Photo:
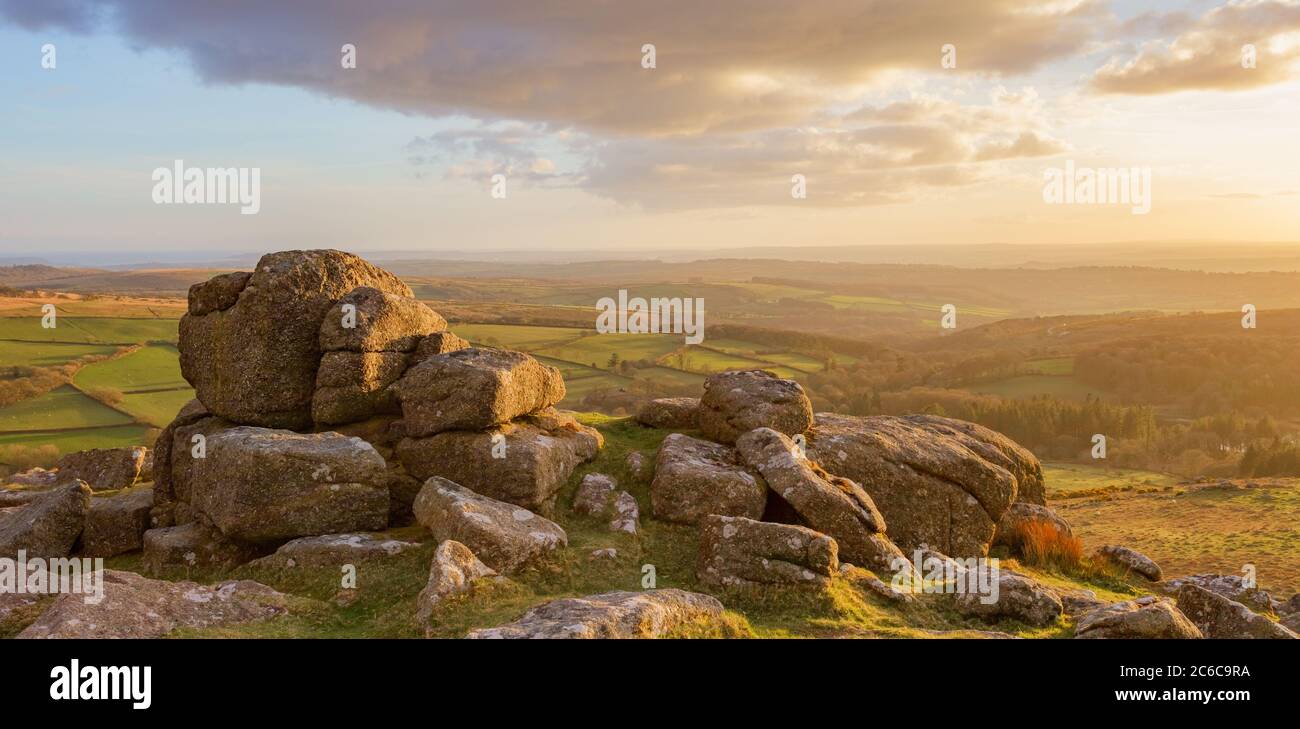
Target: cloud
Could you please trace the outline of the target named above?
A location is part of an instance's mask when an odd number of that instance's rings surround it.
[[[558,170],[555,161],[547,157],[541,147],[558,139],[569,142],[566,146],[576,151],[581,149],[571,134],[550,134],[538,124],[496,123],[446,129],[410,140],[405,147],[409,163],[418,168],[440,168],[447,178],[476,180],[485,184],[494,175],[500,174],[534,184],[574,184],[579,180],[573,175]]]
[[[637,142],[613,141],[599,147],[583,179],[586,189],[617,201],[657,209],[761,205],[856,206],[907,202],[930,190],[970,185],[989,177],[992,161],[1047,156],[1066,151],[1069,147],[1046,133],[1035,96],[1032,92],[1010,93],[998,87],[987,105],[965,106],[932,97],[921,97],[877,107],[865,107],[818,125],[727,136],[676,137]],[[795,200],[790,194],[792,176],[805,175],[808,198]]]
[[[519,119],[613,134],[648,136],[760,130],[803,123],[821,109],[897,72],[938,71],[943,44],[957,46],[957,73],[1010,74],[1030,71],[1084,47],[1103,13],[1097,0],[1075,0],[1044,5],[1038,0],[983,0],[954,6],[951,0],[737,0],[575,3],[564,0],[230,0],[220,3],[178,3],[171,0],[91,0],[19,5],[3,0],[6,14],[33,22],[73,24],[102,8],[113,28],[136,46],[172,49],[187,56],[204,81],[233,84],[255,82],[296,86],[377,106],[436,116],[458,113],[485,119]],[[358,69],[340,69],[340,46],[348,42],[357,45]],[[641,47],[648,42],[657,47],[657,69],[641,68]]]
[[[1227,4],[1212,9],[1193,22],[1176,15],[1164,18],[1166,28],[1178,28],[1178,34],[1171,40],[1149,41],[1133,57],[1112,59],[1094,74],[1090,86],[1096,93],[1150,95],[1192,90],[1238,91],[1281,83],[1300,77],[1300,4],[1294,0],[1233,0]],[[1243,68],[1243,46],[1253,45],[1256,52],[1255,68]]]
[[[0,0],[0,16],[25,29],[38,31],[54,28],[61,28],[80,33],[88,32],[100,22],[99,14],[93,5],[83,0],[42,0],[36,3],[29,0]]]

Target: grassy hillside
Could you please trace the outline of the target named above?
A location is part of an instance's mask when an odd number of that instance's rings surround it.
[[[667,432],[644,428],[626,419],[589,415],[581,419],[605,433],[607,445],[595,462],[579,469],[561,493],[555,519],[569,534],[569,546],[549,561],[512,577],[507,584],[481,586],[472,597],[448,600],[436,613],[437,635],[455,638],[472,629],[492,626],[515,619],[528,608],[551,598],[588,595],[613,590],[640,590],[648,566],[653,567],[657,588],[673,587],[716,594],[730,611],[728,634],[736,636],[789,637],[887,637],[979,636],[979,631],[998,630],[1028,637],[1068,637],[1073,629],[1067,617],[1047,628],[1035,629],[1011,621],[990,625],[955,614],[942,596],[903,607],[879,597],[848,579],[838,578],[826,592],[709,590],[695,579],[697,540],[695,528],[655,521],[649,517],[649,484],[632,478],[624,465],[627,453],[635,450],[651,456]],[[344,605],[332,599],[339,591],[339,573],[336,568],[279,570],[244,566],[233,576],[254,579],[302,598],[290,616],[270,622],[228,628],[185,632],[186,637],[417,637],[422,633],[413,623],[417,595],[425,583],[434,545],[423,528],[410,527],[387,532],[391,537],[424,542],[422,547],[377,565],[359,565],[357,601]],[[574,515],[570,504],[581,476],[592,471],[610,474],[636,496],[642,507],[642,532],[636,536],[609,532],[603,521]],[[1143,592],[1143,588],[1112,577],[1089,581],[1018,565],[1020,569],[1053,586],[1092,589],[1105,598],[1117,601]],[[109,567],[138,569],[137,555],[109,559]],[[591,551],[611,546],[619,551],[616,560],[592,560]],[[218,575],[179,572],[172,576],[211,581]]]

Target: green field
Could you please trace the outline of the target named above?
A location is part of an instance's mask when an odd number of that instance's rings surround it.
[[[1026,361],[1023,365],[1026,374],[1069,376],[1074,374],[1074,358],[1069,356],[1061,357],[1044,358]]]
[[[651,334],[593,334],[579,340],[559,345],[548,346],[537,350],[538,354],[558,359],[605,368],[612,354],[616,353],[621,360],[634,360],[646,359],[655,360],[674,351],[684,344],[679,336]]]
[[[591,330],[561,327],[491,324],[456,324],[451,329],[454,333],[477,345],[495,346],[523,351],[529,351],[550,345],[571,341],[590,334]]]
[[[0,409],[0,432],[86,428],[129,424],[133,421],[130,417],[87,396],[73,387],[65,385],[57,388],[37,398],[20,402]]]
[[[997,380],[969,385],[961,388],[973,393],[995,395],[1006,398],[1029,398],[1042,395],[1047,395],[1066,400],[1084,401],[1088,396],[1099,397],[1105,395],[1103,391],[1080,382],[1071,376],[1047,375],[1018,375]]]
[[[133,423],[124,425],[57,431],[17,434],[0,433],[0,445],[22,445],[31,446],[54,445],[63,454],[97,448],[110,448],[145,444],[148,426]]]
[[[116,350],[116,346],[69,343],[2,341],[0,345],[0,367],[28,366],[37,367],[58,366],[88,355],[110,355]]]
[[[1107,466],[1066,463],[1044,463],[1043,468],[1046,488],[1049,498],[1070,498],[1072,494],[1171,487],[1180,481],[1176,476],[1146,470],[1115,468]]]
[[[53,328],[44,328],[40,317],[0,317],[0,339],[45,342],[64,342],[106,344],[132,344],[150,341],[177,341],[179,320],[169,319],[71,317],[59,316]]]
[[[188,389],[189,385],[180,375],[179,354],[175,347],[168,345],[149,345],[122,357],[92,364],[81,369],[74,378],[75,385],[83,389],[110,387],[125,393],[162,390]]]

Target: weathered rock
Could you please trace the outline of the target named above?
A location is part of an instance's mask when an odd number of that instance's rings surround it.
[[[406,293],[396,294],[367,286],[361,286],[347,293],[336,302],[325,315],[320,325],[319,344],[321,351],[382,352],[412,352],[427,335],[445,330],[446,322],[442,317]],[[352,307],[350,317],[345,314],[345,307]]]
[[[448,331],[440,331],[428,335],[421,339],[411,357],[411,365],[417,364],[432,356],[469,348],[473,346],[466,340]]]
[[[595,560],[600,559],[617,559],[618,555],[617,549],[613,548],[600,548],[602,549],[593,550],[589,555],[589,559]]]
[[[82,480],[94,491],[113,490],[130,487],[138,481],[149,450],[142,447],[123,447],[107,449],[94,449],[65,455],[57,463],[59,481]]]
[[[1103,639],[1130,638],[1153,639],[1170,639],[1203,638],[1200,630],[1177,608],[1171,599],[1148,596],[1134,600],[1113,604],[1087,613],[1077,620],[1075,638]]]
[[[936,435],[960,444],[990,463],[1000,466],[1012,474],[1017,484],[1016,501],[1046,506],[1044,481],[1040,462],[1031,452],[999,432],[971,422],[933,415],[914,415],[908,417]]]
[[[417,543],[398,540],[367,534],[331,534],[294,539],[281,546],[272,554],[253,561],[252,566],[270,568],[287,568],[333,566],[381,561],[396,556],[409,549],[419,547]]]
[[[573,502],[573,509],[575,513],[592,516],[602,515],[609,509],[617,484],[613,478],[607,475],[598,473],[589,473],[583,477],[575,494]]]
[[[177,430],[190,427],[200,421],[208,419],[212,416],[196,398],[183,406],[175,418],[160,433],[154,442],[152,476],[154,484],[154,504],[151,514],[151,525],[156,528],[169,527],[175,524],[175,510],[178,500],[175,494],[173,482],[173,449],[177,443]],[[189,439],[180,443],[180,451],[187,455],[191,445]]]
[[[0,478],[0,482],[10,486],[19,486],[35,490],[45,489],[56,485],[59,479],[59,474],[57,470],[46,469],[41,467],[34,467],[29,469]]]
[[[1109,604],[1099,598],[1092,590],[1081,589],[1057,591],[1066,615],[1073,616],[1079,616],[1103,607]]]
[[[252,560],[261,554],[259,549],[226,539],[216,529],[198,522],[191,522],[178,526],[150,529],[144,533],[142,549],[142,565],[147,575],[164,576],[170,568],[190,569],[197,568],[228,570]]]
[[[995,597],[991,591],[987,594],[971,591],[958,592],[954,605],[959,613],[989,621],[1004,619],[1014,619],[1032,626],[1041,627],[1053,624],[1063,611],[1063,604],[1056,595],[1030,578],[1004,569],[997,572],[997,591]]]
[[[578,424],[572,417],[544,413],[525,417],[486,431],[446,431],[427,438],[404,438],[396,448],[397,457],[410,475],[418,479],[440,476],[486,496],[545,513],[551,510],[558,492],[567,482],[577,466],[594,458],[603,444],[603,437],[595,429]]]
[[[660,589],[641,592],[614,592],[586,597],[554,600],[531,609],[515,622],[494,628],[473,631],[467,637],[473,639],[585,639],[608,638],[618,639],[671,637],[682,634],[721,630],[723,607],[714,597],[675,589]]]
[[[397,385],[408,436],[422,437],[453,430],[479,430],[504,424],[518,417],[552,406],[566,396],[563,380],[558,369],[541,363],[527,354],[505,350],[469,348],[430,357],[408,370]]]
[[[1258,612],[1285,614],[1289,611],[1287,604],[1272,598],[1270,594],[1237,574],[1200,574],[1174,578],[1159,584],[1156,588],[1171,596],[1177,593],[1183,585],[1192,584],[1220,595],[1230,600],[1241,603]],[[1292,603],[1297,603],[1296,597],[1292,597]]]
[[[48,489],[39,489],[34,488],[30,489],[0,490],[0,509],[9,509],[24,506],[36,499]]]
[[[206,458],[191,460],[189,503],[230,539],[248,543],[268,542],[304,536],[385,529],[390,503],[386,487],[386,463],[366,441],[333,433],[303,434],[241,425],[208,435]]]
[[[999,434],[967,423],[931,416],[889,416],[853,417],[821,412],[808,434],[807,455],[827,470],[861,484],[890,525],[890,538],[907,550],[926,545],[958,558],[985,556],[998,523],[1012,502],[1033,500],[1022,495],[1020,485],[1033,498],[1041,488],[1041,467],[1033,456]]]
[[[1192,584],[1185,584],[1178,590],[1176,599],[1179,610],[1196,625],[1205,638],[1216,639],[1298,639],[1296,633],[1262,615],[1257,614],[1244,605]]]
[[[16,559],[20,551],[25,552],[27,558],[51,558],[68,556],[82,532],[90,505],[91,491],[84,482],[76,481],[46,491],[26,505],[0,516],[0,558]]]
[[[1073,536],[1073,531],[1068,522],[1049,507],[1025,502],[1015,502],[1009,506],[998,523],[993,545],[1005,545],[1017,551],[1020,547],[1022,529],[1033,523],[1049,524],[1059,534],[1069,537]]]
[[[287,612],[287,596],[259,583],[245,580],[225,582],[212,586],[149,579],[129,572],[107,570],[102,573],[104,596],[98,603],[88,603],[82,594],[61,594],[38,619],[19,634],[18,638],[161,638],[178,629],[193,629],[232,625],[269,619]]]
[[[228,309],[236,304],[240,294],[244,289],[252,275],[252,272],[233,272],[215,276],[204,282],[197,283],[191,286],[188,293],[188,313],[198,316]]]
[[[684,430],[699,428],[699,418],[700,398],[677,397],[675,398],[660,398],[647,401],[637,410],[636,421],[649,427],[672,430]]]
[[[426,482],[416,499],[414,509],[417,520],[439,541],[452,540],[462,543],[487,564],[501,573],[511,573],[567,544],[567,534],[558,525],[523,508],[478,494],[444,478],[433,477]]]
[[[740,464],[734,449],[675,433],[664,438],[658,452],[651,489],[652,513],[656,519],[681,523],[695,523],[710,514],[758,519],[762,516],[767,498],[767,487],[756,474]]]
[[[635,498],[629,493],[625,491],[620,491],[613,497],[612,506],[613,516],[609,524],[610,530],[634,535],[639,532],[639,505]]]
[[[850,480],[830,475],[806,459],[790,438],[770,428],[759,428],[742,435],[737,441],[736,449],[744,463],[757,470],[763,477],[772,493],[769,498],[779,498],[797,513],[800,522],[835,539],[844,558],[872,569],[889,569],[893,558],[901,554],[895,549],[882,551],[878,542],[870,537],[886,533],[886,523],[870,497],[862,487]]]
[[[700,522],[700,540],[697,574],[702,583],[720,587],[780,584],[821,588],[829,584],[831,577],[839,568],[837,544],[831,537],[806,527],[757,521],[748,518],[709,515]]]
[[[1300,611],[1296,611],[1288,614],[1281,618],[1280,624],[1295,633],[1300,634]]]
[[[366,420],[376,415],[401,413],[394,385],[406,370],[408,355],[400,352],[359,352],[332,351],[323,354],[317,376],[317,385],[312,402],[312,416],[316,423],[328,425],[350,423]]]
[[[82,540],[82,552],[84,556],[105,558],[140,549],[143,544],[143,535],[150,525],[150,514],[153,504],[153,488],[144,487],[134,489],[109,497],[93,498],[86,515]]]
[[[497,576],[496,572],[479,560],[469,548],[459,542],[448,540],[439,544],[435,552],[426,586],[417,597],[417,623],[429,627],[429,622],[434,610],[440,602],[448,597],[473,591],[473,580]]]
[[[1098,557],[1105,559],[1119,566],[1138,574],[1147,579],[1154,582],[1160,580],[1162,573],[1160,567],[1151,559],[1133,549],[1117,545],[1107,545],[1099,548],[1096,553]]]
[[[352,255],[336,250],[278,252],[263,256],[233,305],[223,310],[189,312],[181,319],[179,344],[182,373],[195,388],[197,398],[214,414],[235,423],[303,430],[311,425],[311,405],[320,355],[319,336],[323,319],[339,298],[364,285],[395,296],[412,297],[410,289],[396,277]]]
[[[733,444],[738,437],[756,428],[770,428],[786,435],[802,434],[814,423],[811,404],[801,385],[793,380],[779,378],[763,370],[720,372],[707,378],[698,411],[698,424],[705,437],[726,444]]]
[[[647,472],[648,463],[644,455],[638,451],[630,451],[625,458],[625,464],[634,479],[638,480],[643,480],[649,475]]]

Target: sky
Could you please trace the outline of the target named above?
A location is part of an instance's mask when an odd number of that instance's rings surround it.
[[[219,4],[160,0],[0,0],[0,259],[93,253],[144,257],[162,252],[201,256],[295,248],[366,250],[653,250],[763,246],[992,243],[1079,244],[1119,241],[1291,242],[1300,224],[1300,0],[1149,2],[1086,0],[804,0],[611,2],[368,0],[231,0]],[[233,204],[157,204],[152,174],[177,162],[200,168],[256,167],[261,181],[259,211],[246,216]],[[1074,170],[1150,170],[1149,212],[1134,214],[1134,205],[1047,202],[1045,180],[1068,165]],[[344,68],[343,45],[355,46],[355,68]],[[493,175],[504,175],[505,197],[493,196]]]

